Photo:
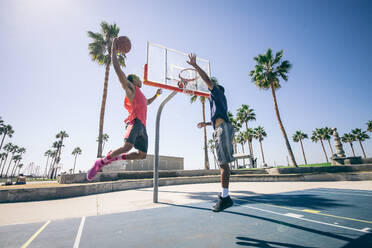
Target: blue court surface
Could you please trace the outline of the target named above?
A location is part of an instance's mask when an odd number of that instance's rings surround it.
[[[295,191],[278,194],[255,194],[251,192],[240,192],[239,197],[234,197],[234,192],[230,192],[236,204],[223,212],[215,213],[210,210],[215,200],[215,195],[204,193],[196,194],[192,197],[203,199],[201,203],[186,205],[179,205],[167,203],[158,203],[164,207],[135,211],[104,215],[17,225],[0,226],[0,247],[152,247],[253,247],[304,248],[323,247],[327,248],[336,247],[372,247],[372,191],[317,188],[312,190]],[[159,188],[160,195],[163,190]]]

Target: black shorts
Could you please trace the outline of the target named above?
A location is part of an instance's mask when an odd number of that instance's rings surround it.
[[[134,145],[134,148],[145,153],[147,153],[148,145],[148,138],[146,128],[142,122],[138,119],[135,119],[133,122],[127,123],[126,131],[125,134],[124,141],[130,143]]]

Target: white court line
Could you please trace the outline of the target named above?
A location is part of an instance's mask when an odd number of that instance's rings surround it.
[[[85,220],[85,218],[87,217],[83,216],[78,230],[76,238],[74,244],[73,248],[78,248],[79,246],[80,241],[82,232],[84,226]]]
[[[372,194],[367,194],[351,193],[337,192],[337,191],[335,192],[331,190],[314,189],[313,189],[310,189],[310,191],[315,191],[320,193],[335,194],[339,194],[352,195],[365,196],[372,197]]]
[[[321,224],[336,227],[340,228],[345,229],[356,231],[358,232],[369,233],[368,230],[362,229],[358,229],[347,227],[345,226],[332,224],[324,222],[317,221],[300,217],[292,217],[293,218],[294,218],[306,221]],[[268,210],[258,208],[254,207],[247,206],[236,203],[233,204],[238,205],[240,205],[239,206],[252,209],[257,210],[274,214],[282,216],[291,217],[285,214],[283,214],[276,212]]]
[[[284,215],[295,218],[301,218],[305,216],[293,213],[286,213],[288,214],[284,214]]]

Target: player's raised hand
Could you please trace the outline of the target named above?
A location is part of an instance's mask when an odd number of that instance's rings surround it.
[[[188,55],[189,59],[189,61],[186,61],[187,63],[193,66],[196,66],[196,54],[191,53],[191,54]]]

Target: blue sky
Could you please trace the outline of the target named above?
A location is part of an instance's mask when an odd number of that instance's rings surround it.
[[[372,119],[371,80],[368,75],[372,67],[371,57],[372,31],[372,3],[367,1],[122,1],[40,1],[5,0],[0,2],[0,49],[3,56],[0,69],[0,115],[6,123],[11,124],[15,131],[13,138],[5,140],[26,148],[23,163],[27,164],[31,162],[44,167],[46,159],[43,155],[55,140],[54,136],[61,130],[66,130],[69,135],[62,153],[62,161],[65,171],[73,166],[72,150],[78,145],[84,152],[78,159],[77,169],[87,170],[95,160],[97,145],[99,114],[105,68],[91,61],[88,52],[89,39],[85,31],[99,31],[100,21],[115,23],[121,28],[120,35],[131,37],[132,49],[128,55],[126,72],[142,75],[146,56],[146,42],[150,41],[186,52],[193,52],[202,57],[210,60],[212,74],[225,86],[229,109],[234,113],[243,104],[247,104],[256,111],[257,121],[250,123],[250,127],[263,126],[269,136],[263,141],[265,158],[269,165],[286,164],[287,151],[275,115],[271,92],[258,90],[247,75],[254,66],[253,57],[266,51],[269,47],[276,51],[284,49],[284,55],[293,65],[288,82],[284,82],[277,94],[281,116],[289,138],[298,129],[310,135],[315,128],[327,126],[337,127],[341,135],[357,127],[365,129],[367,121]],[[195,127],[202,117],[200,103],[189,104],[189,96],[179,94],[164,108],[161,125],[160,154],[185,157],[185,169],[203,168],[203,144],[202,131]],[[111,67],[104,128],[110,139],[105,150],[118,147],[122,143],[124,131],[123,121],[127,114],[123,107],[124,93]],[[160,102],[169,92],[165,90],[163,96],[149,107],[147,125],[149,137],[149,153],[153,155],[156,112]],[[320,145],[307,140],[303,142],[309,163],[316,163],[325,161]],[[291,142],[298,164],[304,163],[299,144]],[[254,153],[262,164],[259,142],[254,141]],[[155,88],[144,86],[143,91],[148,98],[156,92]],[[364,143],[367,155],[372,156],[372,139]],[[360,146],[355,142],[356,153],[361,155]],[[350,148],[348,144],[345,149],[350,156]],[[211,127],[207,132],[210,138],[212,131]],[[209,162],[213,164],[212,155]]]

